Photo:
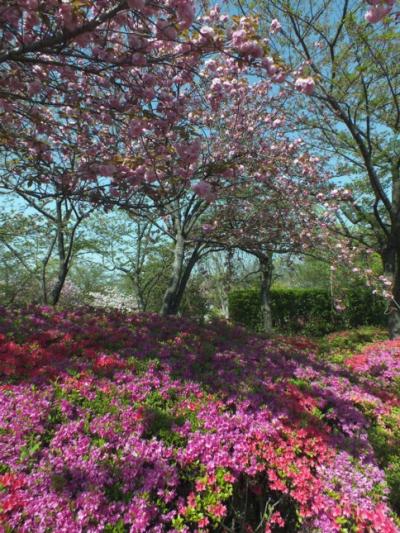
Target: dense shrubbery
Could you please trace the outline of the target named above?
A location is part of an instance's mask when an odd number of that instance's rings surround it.
[[[400,347],[395,343],[384,344],[378,370],[368,366],[369,357],[349,359],[347,367],[321,361],[310,342],[302,338],[266,340],[218,322],[205,329],[180,318],[163,319],[156,315],[128,316],[118,311],[109,312],[82,310],[56,313],[45,307],[17,312],[2,311],[0,322],[0,476],[0,522],[7,531],[63,532],[220,531],[255,531],[259,523],[264,531],[366,531],[387,533],[397,531],[386,502],[385,467],[394,499],[396,495],[398,466],[390,449],[385,460],[375,433],[387,417],[393,417],[400,404],[398,390]],[[368,435],[378,451],[378,465]]]
[[[295,333],[302,332],[309,335],[323,335],[330,332],[348,327],[356,327],[362,325],[385,325],[385,303],[366,289],[356,289],[348,290],[346,294],[346,308],[340,313],[335,311],[329,291],[321,289],[271,289],[271,304],[274,326],[277,330]],[[229,296],[229,306],[230,318],[235,322],[256,331],[262,328],[260,291],[255,288],[233,290]]]

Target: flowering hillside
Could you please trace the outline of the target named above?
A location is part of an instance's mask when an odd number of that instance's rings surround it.
[[[400,532],[396,522],[396,448],[400,441],[399,422],[400,416],[400,343],[381,343],[339,365],[320,360],[312,343],[302,339],[265,339],[221,323],[201,327],[181,318],[162,318],[156,315],[125,315],[118,311],[83,310],[55,312],[48,308],[33,308],[22,311],[0,310],[0,532],[112,532],[215,531]]]

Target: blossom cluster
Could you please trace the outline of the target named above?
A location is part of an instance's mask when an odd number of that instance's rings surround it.
[[[346,360],[346,364],[356,372],[364,376],[366,375],[369,381],[372,379],[379,383],[380,388],[393,388],[400,379],[400,341],[397,339],[373,344],[366,348],[359,354],[354,355]]]
[[[371,6],[365,14],[365,20],[370,23],[374,24],[380,21],[390,14],[392,10],[396,0],[365,0]]]
[[[265,339],[218,321],[203,327],[182,318],[163,318],[154,314],[126,314],[121,311],[82,308],[67,312],[35,307],[19,310],[0,310],[0,528],[24,532],[120,532],[207,531],[232,530],[240,523],[245,531],[316,531],[325,532],[346,531],[397,532],[395,517],[388,504],[386,481],[368,438],[368,420],[364,407],[384,413],[388,401],[399,404],[399,397],[371,377],[360,378],[356,370],[325,362],[317,356],[314,345],[305,339]],[[393,346],[393,358],[400,350]]]

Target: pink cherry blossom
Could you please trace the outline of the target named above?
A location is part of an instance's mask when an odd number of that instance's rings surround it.
[[[365,14],[365,20],[370,23],[373,24],[378,22],[384,18],[385,16],[391,12],[391,7],[389,6],[386,7],[382,5],[375,5],[369,9]]]
[[[171,23],[164,19],[160,19],[157,23],[157,34],[160,39],[166,39],[171,40],[171,41],[176,39],[178,34],[177,30],[175,28]]]
[[[295,84],[295,88],[300,92],[307,95],[312,95],[314,91],[315,87],[315,82],[313,78],[312,77],[308,77],[304,78],[300,77],[296,79]]]
[[[282,27],[278,19],[273,19],[271,22],[270,27],[270,31],[273,35],[274,34],[280,31]]]
[[[127,2],[128,6],[132,9],[138,10],[142,10],[145,6],[145,0],[127,0]]]
[[[200,196],[205,197],[205,198],[209,196],[212,190],[211,185],[208,183],[203,181],[199,181],[199,182],[192,185],[192,190],[197,194]]]

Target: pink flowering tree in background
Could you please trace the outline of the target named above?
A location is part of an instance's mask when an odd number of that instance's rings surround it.
[[[87,238],[90,242],[91,258],[91,264],[101,264],[102,269],[111,275],[119,277],[123,285],[132,295],[131,299],[136,301],[135,308],[141,312],[155,310],[153,302],[157,302],[156,309],[160,307],[159,295],[170,271],[171,259],[171,252],[164,236],[164,232],[160,231],[153,223],[141,216],[135,217],[131,212],[114,209],[112,212],[104,214],[96,213],[86,226],[86,232]],[[121,290],[120,299],[124,296]]]
[[[127,120],[120,130],[120,137],[127,146],[124,155],[125,175],[118,174],[112,182],[118,196],[144,195],[143,208],[132,212],[145,218],[172,240],[174,255],[171,279],[161,307],[162,314],[176,313],[193,268],[209,252],[231,246],[229,234],[217,243],[213,232],[227,213],[226,206],[238,196],[238,210],[244,207],[240,202],[242,196],[262,194],[266,207],[285,195],[286,200],[285,209],[275,208],[276,224],[283,227],[289,222],[285,219],[290,203],[294,210],[310,201],[309,190],[313,190],[315,202],[317,187],[329,180],[329,176],[321,174],[317,160],[300,149],[301,141],[291,141],[280,132],[286,118],[281,108],[286,93],[274,89],[273,81],[249,82],[247,66],[240,66],[232,57],[225,60],[211,59],[191,84],[176,81],[174,86],[152,110],[152,120]],[[258,201],[256,209],[262,209],[262,202]],[[246,230],[252,234],[254,230],[250,225]],[[297,173],[301,176],[296,185]]]
[[[255,257],[258,261],[261,281],[260,290],[262,305],[264,333],[272,333],[272,315],[270,303],[270,292],[273,270],[273,254],[297,254],[312,253],[328,260],[326,249],[330,226],[335,223],[336,200],[331,194],[330,175],[323,171],[323,162],[308,153],[301,138],[291,141],[277,133],[277,142],[270,147],[274,154],[270,161],[259,161],[259,166],[250,183],[243,183],[224,198],[224,204],[215,211],[212,236],[215,240],[225,243],[228,249],[238,249]]]
[[[260,13],[266,21],[265,34],[275,33],[271,46],[287,64],[296,81],[285,86],[293,95],[288,114],[290,129],[301,133],[310,149],[331,156],[330,167],[339,187],[351,188],[353,192],[353,206],[339,211],[343,237],[348,240],[350,256],[357,248],[363,253],[368,248],[381,256],[383,291],[390,301],[389,328],[391,336],[400,336],[400,157],[397,140],[400,124],[399,87],[400,80],[398,36],[398,10],[395,2],[371,1],[365,2],[345,0],[338,2],[301,2],[294,6],[288,2],[274,1],[257,3],[255,7],[246,7],[246,3],[239,4],[245,15]]]

